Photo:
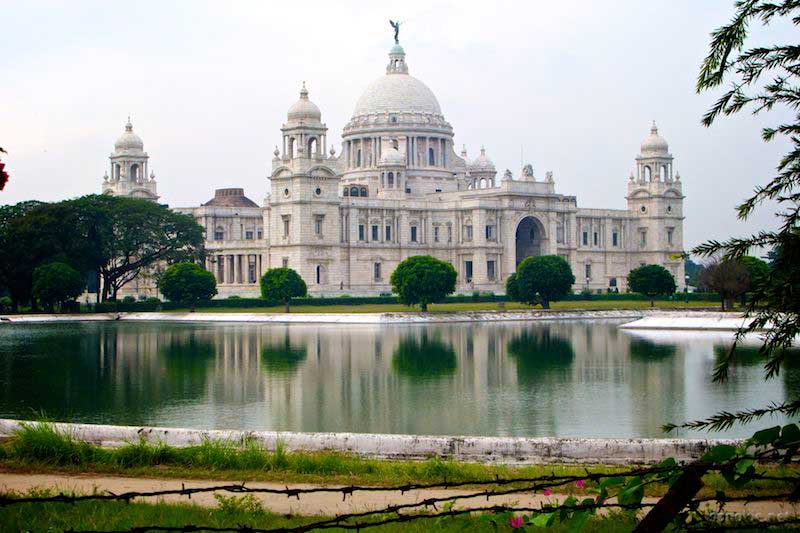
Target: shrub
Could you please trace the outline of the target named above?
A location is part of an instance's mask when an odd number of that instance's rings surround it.
[[[134,296],[130,295],[126,295],[122,300],[122,303],[129,304],[134,303],[136,302],[136,298]]]
[[[563,258],[554,255],[529,257],[522,261],[518,267],[514,290],[518,301],[530,304],[541,303],[543,308],[549,309],[551,302],[562,299],[570,293],[575,278],[568,263]]]
[[[242,297],[238,295],[231,295],[226,298],[229,300],[237,300],[242,299]]]
[[[0,312],[8,312],[12,310],[12,306],[13,304],[11,298],[8,296],[3,296],[1,297],[0,298]]]
[[[414,256],[406,259],[400,263],[390,277],[390,283],[400,302],[406,305],[420,304],[421,311],[426,312],[428,304],[440,302],[449,294],[453,293],[455,289],[457,274],[454,268],[450,263],[428,256]]]
[[[78,271],[64,263],[54,262],[37,267],[33,272],[33,296],[49,311],[53,311],[55,305],[62,305],[69,301],[73,300],[82,294],[85,286],[85,280]]]
[[[292,298],[307,296],[307,287],[301,276],[295,270],[288,268],[273,268],[266,271],[260,281],[261,294],[264,299],[284,303],[286,312],[290,313],[290,303]]]
[[[634,292],[642,294],[646,296],[650,299],[651,307],[654,306],[654,299],[658,296],[665,296],[674,294],[676,289],[676,285],[673,275],[666,269],[660,265],[651,264],[632,269],[628,275],[628,287]]]
[[[215,276],[196,263],[185,262],[172,264],[162,273],[158,280],[158,287],[166,298],[174,302],[186,302],[194,309],[198,301],[210,300],[217,292]]]

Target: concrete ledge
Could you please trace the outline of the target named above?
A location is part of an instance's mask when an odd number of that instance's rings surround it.
[[[418,460],[433,457],[441,457],[464,461],[521,464],[571,463],[580,464],[652,464],[671,457],[682,463],[697,459],[710,447],[722,443],[738,444],[742,441],[703,439],[598,439],[432,436],[338,433],[309,433],[258,431],[214,430],[56,423],[56,427],[80,440],[111,447],[139,441],[159,442],[178,447],[196,445],[206,440],[240,443],[246,440],[254,440],[268,449],[274,449],[280,440],[291,451],[340,451],[373,458]],[[0,418],[0,438],[8,438],[23,422]]]
[[[676,329],[681,329],[681,320],[693,320],[691,329],[721,329],[721,324],[728,318],[732,325],[737,319],[728,314],[689,310],[675,311],[643,310],[522,310],[518,311],[485,311],[446,313],[417,313],[413,312],[379,313],[216,313],[209,312],[183,313],[158,312],[146,313],[70,314],[4,315],[0,316],[0,325],[6,323],[29,323],[98,321],[218,322],[287,323],[320,324],[383,324],[471,322],[552,320],[621,319],[641,319],[650,320],[637,327],[650,328],[662,323],[661,329],[669,329],[673,323]]]
[[[753,319],[744,319],[742,315],[738,313],[707,312],[699,313],[685,313],[663,312],[656,314],[644,316],[638,320],[621,325],[620,327],[626,329],[675,330],[735,331],[747,326],[751,323]]]

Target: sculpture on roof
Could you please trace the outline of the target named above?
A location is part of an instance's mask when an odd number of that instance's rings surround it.
[[[395,44],[399,44],[399,30],[401,23],[401,22],[397,21],[399,22],[392,21],[390,18],[390,22],[389,20],[391,26],[394,30],[394,38]]]

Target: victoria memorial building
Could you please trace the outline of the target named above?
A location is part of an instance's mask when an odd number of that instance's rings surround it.
[[[679,287],[684,287],[683,246],[683,189],[666,142],[653,124],[636,157],[636,169],[627,180],[626,209],[581,209],[575,196],[558,193],[552,173],[535,177],[531,165],[525,165],[516,176],[508,169],[500,174],[483,147],[474,158],[455,148],[453,127],[445,118],[435,94],[421,81],[410,75],[404,50],[398,43],[390,50],[384,74],[366,87],[342,133],[342,151],[329,145],[322,115],[303,85],[297,102],[289,108],[280,143],[273,154],[268,193],[262,206],[246,197],[240,188],[220,189],[202,206],[175,209],[193,216],[206,231],[206,268],[216,276],[220,297],[258,295],[260,275],[269,268],[289,267],[299,272],[313,295],[370,295],[391,292],[389,277],[400,261],[413,255],[430,255],[452,263],[458,272],[457,292],[483,291],[504,292],[505,281],[525,257],[554,254],[567,259],[576,278],[575,291],[625,290],[628,271],[644,264],[661,264],[673,274]],[[148,171],[148,155],[129,121],[110,158],[110,174],[103,178],[102,193],[158,200],[155,175]],[[132,280],[122,294],[156,294],[152,281]]]

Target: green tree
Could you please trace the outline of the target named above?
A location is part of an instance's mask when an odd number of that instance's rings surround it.
[[[84,279],[78,271],[66,264],[54,262],[36,267],[33,273],[33,285],[32,289],[34,298],[51,313],[57,304],[61,309],[68,302],[72,301],[83,293],[85,285]]]
[[[400,302],[406,305],[419,304],[422,312],[427,312],[429,304],[443,301],[445,297],[455,291],[457,274],[453,266],[449,263],[430,256],[412,256],[402,261],[393,272],[390,278],[393,292],[397,294]]]
[[[261,295],[265,299],[284,303],[286,312],[290,313],[290,303],[292,298],[306,296],[307,292],[307,287],[304,281],[298,273],[292,269],[288,268],[273,268],[266,271],[263,275],[260,281]]]
[[[687,257],[685,259],[685,274],[688,278],[688,284],[694,287],[698,287],[699,280],[698,279],[700,274],[705,268],[702,264],[694,262],[691,258]]]
[[[575,281],[570,265],[561,257],[553,255],[547,256],[534,256],[524,259],[517,268],[516,278],[512,285],[512,291],[515,295],[515,300],[533,305],[541,302],[543,309],[549,309],[551,302],[557,301],[569,294]]]
[[[796,112],[800,104],[800,69],[798,65],[800,46],[789,43],[772,44],[761,38],[757,46],[744,47],[753,25],[769,26],[773,22],[797,25],[800,15],[800,0],[750,0],[737,3],[735,13],[731,21],[713,32],[709,51],[703,62],[697,82],[697,92],[715,90],[725,82],[729,87],[703,117],[703,125],[710,126],[721,116],[727,116],[746,111],[756,115],[769,111],[788,110],[788,114],[772,112],[771,117],[791,117],[786,121],[762,129],[762,139],[767,142],[783,137],[790,149],[777,165],[775,174],[737,207],[738,217],[747,220],[759,205],[772,201],[776,203],[777,229],[763,230],[749,236],[721,241],[712,240],[693,249],[692,253],[707,257],[719,256],[724,260],[738,259],[759,248],[778,250],[774,263],[764,279],[756,286],[745,312],[748,325],[737,332],[735,343],[716,367],[714,379],[720,381],[726,380],[730,363],[735,357],[737,344],[749,333],[769,327],[762,336],[764,340],[761,348],[768,377],[776,376],[800,332],[800,208],[800,115]],[[767,410],[794,413],[800,408],[800,399]],[[722,417],[730,421],[736,417]]]
[[[519,289],[518,284],[518,274],[515,272],[508,277],[506,281],[506,295],[510,300],[515,301],[520,301]]]
[[[651,307],[654,307],[654,297],[670,295],[675,293],[676,285],[674,277],[667,269],[660,265],[651,264],[642,266],[631,270],[628,275],[628,286],[631,291],[645,295],[650,299]]]
[[[187,302],[193,311],[198,301],[209,300],[217,293],[215,276],[196,263],[182,262],[171,265],[162,273],[157,282],[159,289],[167,299],[176,302]]]

